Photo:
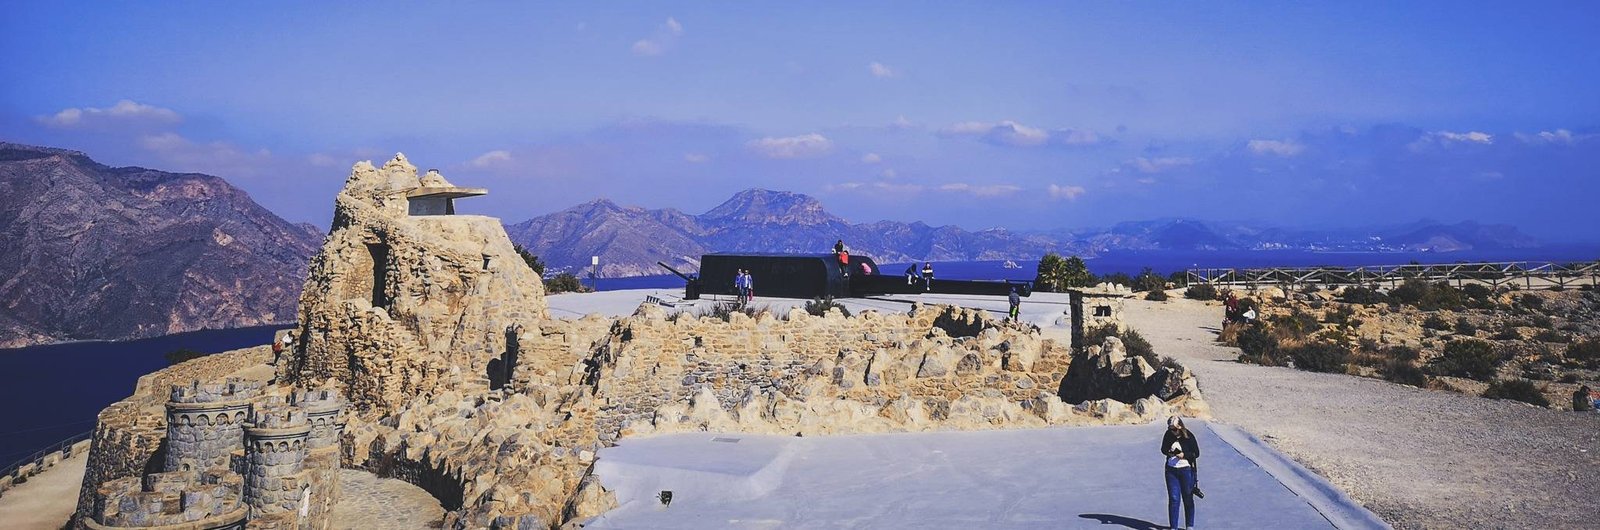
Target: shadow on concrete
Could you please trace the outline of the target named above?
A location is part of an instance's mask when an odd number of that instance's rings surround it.
[[[1161,525],[1138,519],[1116,515],[1092,513],[1078,515],[1081,518],[1091,519],[1099,521],[1102,524],[1118,525],[1125,528],[1140,530],[1161,530],[1167,528],[1165,525]]]

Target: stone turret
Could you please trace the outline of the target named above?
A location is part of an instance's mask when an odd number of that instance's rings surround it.
[[[511,348],[505,330],[521,323],[542,320],[548,316],[541,279],[519,257],[499,220],[490,217],[454,214],[454,199],[485,194],[485,189],[457,187],[435,171],[421,177],[404,155],[397,155],[379,168],[366,161],[356,164],[337,198],[333,225],[321,251],[312,260],[300,304],[301,340],[276,358],[277,382],[286,383],[332,379],[343,383],[352,411],[369,418],[392,412],[410,399],[449,390],[474,391],[490,388],[491,362],[505,357]]]
[[[164,469],[171,471],[201,471],[228,466],[231,453],[242,445],[243,439],[242,425],[252,400],[260,394],[262,387],[260,383],[235,380],[229,380],[222,384],[201,385],[197,382],[187,386],[173,386],[166,408],[167,430],[167,448]]]
[[[312,429],[305,410],[285,401],[281,397],[273,396],[252,407],[245,431],[245,470],[243,494],[252,520],[259,519],[293,523],[303,511],[308,511],[310,504],[310,483],[301,475],[308,449],[308,439]]]
[[[167,528],[233,530],[245,528],[248,511],[240,496],[240,476],[223,469],[211,469],[203,472],[181,471],[148,474],[142,477],[130,477],[114,480],[101,486],[95,508],[96,520],[85,521],[86,527],[96,530],[118,528]]]

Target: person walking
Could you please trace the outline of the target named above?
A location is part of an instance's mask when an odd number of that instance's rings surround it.
[[[744,276],[745,292],[745,303],[748,304],[753,301],[754,291],[753,280],[753,276],[747,269]]]
[[[747,300],[748,286],[748,277],[747,272],[743,269],[738,269],[735,276],[734,283],[737,299],[737,303],[741,308],[746,304]]]
[[[1196,486],[1197,476],[1196,460],[1200,457],[1200,450],[1193,433],[1186,428],[1180,416],[1171,416],[1168,421],[1168,428],[1163,437],[1161,445],[1161,453],[1167,457],[1165,465],[1165,479],[1168,496],[1169,527],[1177,530],[1180,504],[1185,516],[1185,525],[1181,528],[1192,528],[1195,523],[1194,497],[1200,495]]]
[[[1020,297],[1016,288],[1012,287],[1009,294],[1009,317],[1012,322],[1016,322],[1019,320],[1020,304]]]
[[[934,276],[934,271],[931,265],[931,262],[925,262],[921,271],[923,281],[925,285],[925,291],[931,290],[931,286]]]

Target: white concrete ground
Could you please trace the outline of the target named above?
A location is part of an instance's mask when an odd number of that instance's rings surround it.
[[[701,433],[630,439],[602,451],[595,470],[604,485],[617,493],[620,506],[590,522],[585,528],[1164,528],[1167,504],[1159,445],[1164,425],[1155,425],[816,437],[812,438]],[[1201,481],[1206,498],[1197,500],[1197,528],[1383,528],[1382,522],[1309,475],[1242,432],[1197,421],[1190,423],[1201,443]],[[670,507],[657,501],[661,490],[674,492]],[[1285,477],[1295,491],[1273,474]]]
[[[87,452],[82,452],[55,465],[0,495],[0,528],[20,530],[54,530],[64,527],[76,507],[81,484],[87,465]]]

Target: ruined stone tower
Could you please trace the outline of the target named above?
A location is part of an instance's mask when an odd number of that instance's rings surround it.
[[[390,411],[408,399],[449,389],[471,390],[489,387],[491,361],[507,356],[508,330],[517,323],[540,320],[547,316],[541,279],[521,260],[497,218],[455,214],[455,199],[485,194],[483,189],[456,187],[432,170],[421,178],[403,155],[397,155],[378,169],[368,162],[357,163],[337,199],[333,226],[320,252],[313,258],[300,307],[300,340],[295,349],[287,350],[275,361],[279,383],[331,377],[346,384],[352,408],[373,415]]]
[[[322,530],[330,526],[331,508],[337,497],[340,441],[344,424],[343,401],[338,391],[328,387],[295,391],[285,396],[258,383],[230,380],[223,384],[173,386],[167,406],[166,452],[162,471],[112,480],[97,487],[91,515],[82,525],[92,529],[150,528],[195,530],[270,529]]]

